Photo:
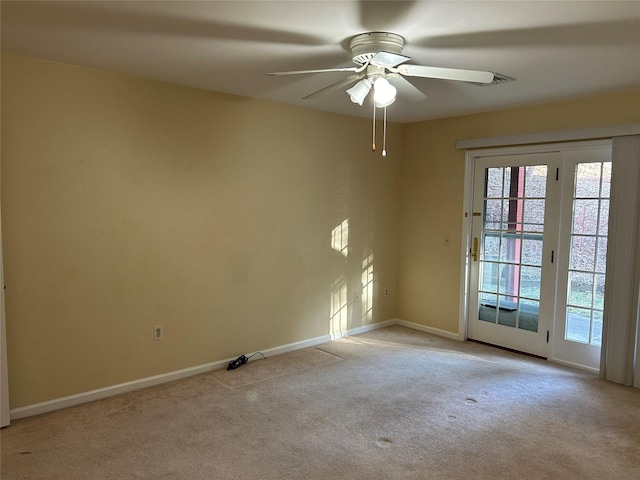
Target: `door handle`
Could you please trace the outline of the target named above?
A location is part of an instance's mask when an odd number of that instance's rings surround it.
[[[477,261],[479,253],[478,252],[478,237],[474,237],[473,242],[472,256],[474,261]]]

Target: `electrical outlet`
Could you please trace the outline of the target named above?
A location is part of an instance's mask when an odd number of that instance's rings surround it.
[[[157,325],[153,327],[153,339],[155,340],[159,340],[163,339],[163,326],[161,325]]]
[[[389,294],[389,290],[390,289],[386,288],[384,290],[384,296],[388,296]]]

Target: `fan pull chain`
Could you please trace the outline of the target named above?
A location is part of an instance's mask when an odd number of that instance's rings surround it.
[[[375,101],[373,104],[373,122],[372,141],[372,151],[376,151],[375,136],[375,116],[376,118],[375,112],[376,114],[376,110]]]
[[[386,157],[386,137],[387,117],[387,108],[385,105],[384,110],[383,131],[383,144],[382,157]]]

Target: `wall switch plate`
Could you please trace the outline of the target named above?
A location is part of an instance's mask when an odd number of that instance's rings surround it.
[[[154,340],[158,340],[163,339],[163,326],[161,325],[157,325],[153,327],[153,338]]]
[[[450,247],[450,242],[451,242],[449,233],[443,236],[443,246],[446,247]]]
[[[359,293],[355,293],[354,297],[354,301],[356,302],[360,302],[361,298],[361,294]]]

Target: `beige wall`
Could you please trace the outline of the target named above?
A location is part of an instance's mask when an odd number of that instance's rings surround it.
[[[456,139],[505,135],[640,122],[640,91],[462,117],[390,127],[391,155],[385,159],[368,151],[371,122],[70,66],[2,55],[2,209],[11,408],[18,407],[206,363],[396,317],[452,332],[458,330],[464,153],[453,148]],[[372,316],[352,299],[362,283],[363,260],[373,255],[375,287]],[[347,218],[349,222],[348,256],[332,250],[331,232]],[[166,338],[153,342],[152,325],[163,324]],[[451,235],[451,247],[441,245],[444,234]]]
[[[465,152],[455,150],[455,139],[477,138],[635,123],[640,122],[640,90],[528,107],[411,124],[404,127],[404,153],[400,179],[401,191],[399,213],[398,302],[397,317],[450,332],[458,333],[459,315],[462,223],[463,219],[464,169]],[[451,247],[443,247],[442,236],[451,234]]]
[[[8,355],[11,403],[14,408],[328,334],[338,328],[351,328],[391,318],[395,315],[396,220],[395,216],[402,127],[391,124],[388,141],[394,152],[385,159],[369,150],[370,121],[273,104],[32,59],[2,55],[2,228],[4,237]],[[352,298],[361,285],[363,260],[372,254],[376,289],[371,316]],[[347,218],[349,222],[348,257],[332,249],[331,232]],[[152,325],[163,324],[165,339],[152,341]],[[331,317],[348,299],[345,313],[339,326]],[[337,307],[330,302],[335,291],[346,293]],[[389,288],[392,294],[384,298],[382,289]]]

